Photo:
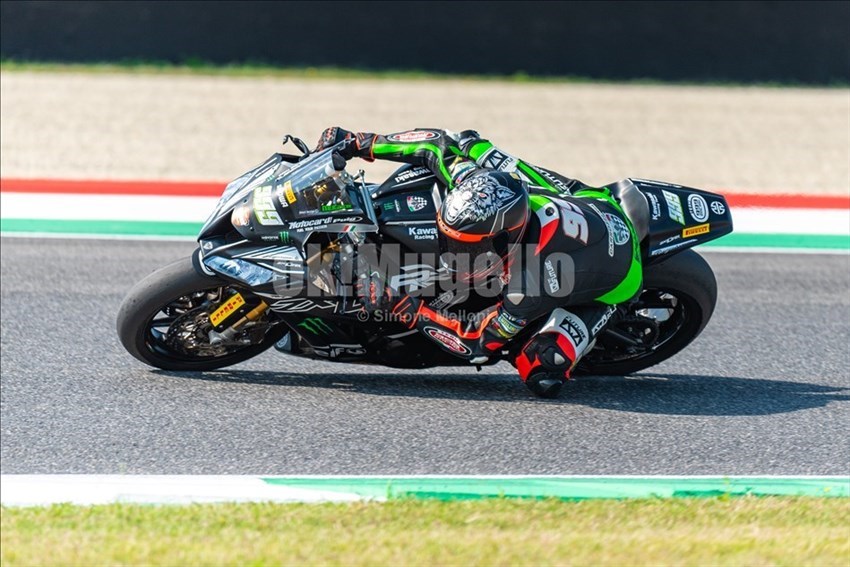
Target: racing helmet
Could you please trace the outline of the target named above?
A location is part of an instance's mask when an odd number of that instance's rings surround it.
[[[437,215],[438,234],[442,266],[462,281],[475,280],[506,270],[512,256],[518,248],[529,218],[528,192],[526,184],[515,174],[486,170],[480,170],[463,179],[459,185],[446,196]],[[451,262],[447,262],[446,254],[450,254]]]

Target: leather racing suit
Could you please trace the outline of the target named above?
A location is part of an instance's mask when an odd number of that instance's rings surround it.
[[[481,313],[474,324],[467,325],[432,308],[422,300],[405,295],[391,310],[447,350],[474,363],[483,362],[529,325],[548,317],[521,349],[513,361],[524,382],[535,372],[557,373],[566,379],[577,362],[593,345],[596,335],[614,311],[614,305],[628,301],[640,291],[642,284],[641,254],[634,228],[617,201],[606,188],[598,189],[511,156],[470,130],[459,133],[429,128],[418,129],[386,135],[368,133],[346,134],[352,141],[348,157],[358,156],[367,160],[384,159],[428,167],[452,191],[460,177],[471,169],[497,170],[517,175],[529,188],[530,219],[522,240],[523,248],[522,261],[511,265],[505,286],[496,305]],[[330,128],[323,135],[320,146],[336,143],[339,129]]]

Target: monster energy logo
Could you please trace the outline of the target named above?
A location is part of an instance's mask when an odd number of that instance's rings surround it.
[[[301,327],[315,335],[328,335],[333,332],[332,328],[320,318],[316,317],[304,319],[304,320],[297,324],[297,326]]]
[[[281,231],[279,235],[280,239],[283,244],[288,244],[290,240],[290,236],[289,231]]]

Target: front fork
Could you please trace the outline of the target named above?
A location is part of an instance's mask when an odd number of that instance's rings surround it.
[[[225,329],[220,332],[213,330],[210,331],[210,344],[214,346],[222,344],[232,343],[237,334],[249,323],[256,321],[265,313],[269,306],[265,302],[261,300],[258,306],[247,313],[241,318]]]

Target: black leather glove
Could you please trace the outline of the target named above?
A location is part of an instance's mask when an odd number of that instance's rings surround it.
[[[378,311],[388,311],[393,308],[400,298],[397,291],[389,286],[383,274],[382,275],[379,270],[375,269],[359,274],[355,289],[358,297],[363,304],[363,308],[367,313],[372,314]]]
[[[318,143],[314,151],[318,152],[333,146],[342,141],[354,138],[354,133],[336,126],[327,128],[322,133]]]
[[[474,130],[465,130],[460,132],[458,136],[458,144],[461,150],[466,155],[470,147],[470,146],[477,142],[482,140],[478,132]]]
[[[349,143],[339,149],[338,153],[347,160],[353,157],[362,157],[366,159],[370,159],[371,147],[375,135],[371,133],[355,133],[344,129],[340,127],[331,127],[324,130],[314,151],[318,152],[333,146],[343,141],[348,141]]]

